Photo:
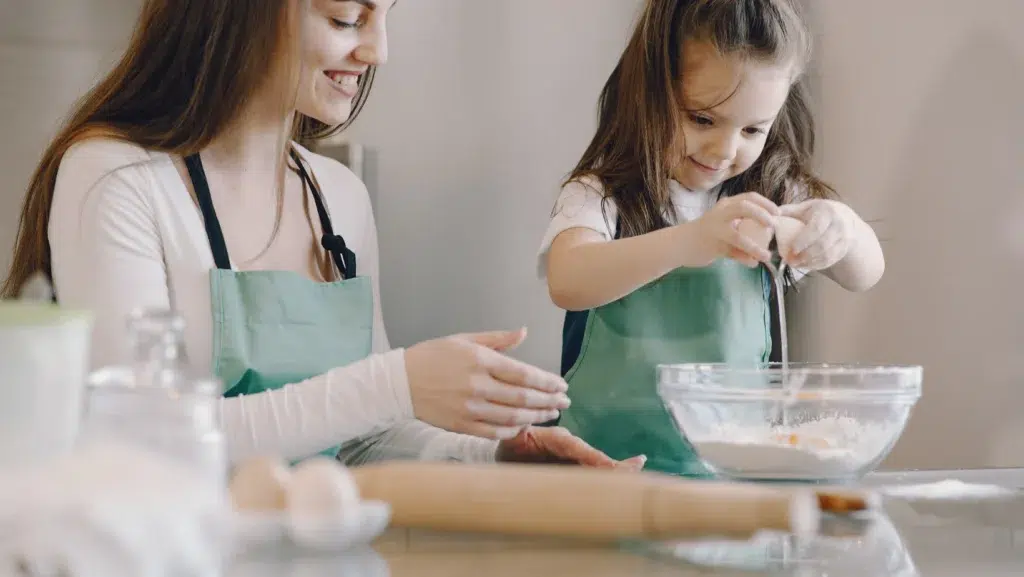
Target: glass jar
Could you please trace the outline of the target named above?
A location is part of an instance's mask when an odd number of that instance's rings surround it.
[[[218,405],[222,386],[217,379],[192,372],[184,353],[183,340],[184,323],[179,315],[167,310],[141,310],[132,314],[128,324],[133,350],[133,359],[129,366],[106,367],[90,374],[87,384],[81,438],[86,441],[110,441],[128,443],[165,455],[193,468],[221,487],[226,486],[227,462],[224,437],[218,420]]]

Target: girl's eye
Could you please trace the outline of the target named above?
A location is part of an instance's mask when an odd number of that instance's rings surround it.
[[[752,135],[756,135],[765,134],[766,132],[764,129],[756,127],[749,127],[744,129],[747,134]]]

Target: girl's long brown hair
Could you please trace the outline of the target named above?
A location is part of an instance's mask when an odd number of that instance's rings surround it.
[[[8,276],[0,288],[0,298],[13,297],[30,276],[40,271],[50,277],[50,251],[46,232],[57,174],[63,155],[73,144],[96,135],[126,140],[147,149],[185,156],[201,151],[234,122],[246,104],[270,75],[273,66],[298,53],[292,32],[299,19],[293,14],[298,2],[276,0],[146,0],[127,51],[111,72],[81,100],[46,150],[30,181],[21,214],[13,260]],[[307,143],[347,127],[357,116],[367,98],[375,72],[372,67],[362,77],[351,115],[344,125],[332,127],[300,115],[294,123],[294,134],[282,136],[283,141],[293,137]],[[282,182],[285,157],[282,153]]]
[[[685,111],[681,94],[684,40],[707,41],[721,53],[770,62],[793,62],[802,71],[810,55],[810,34],[793,0],[647,0],[628,44],[600,94],[597,132],[566,182],[595,179],[602,185],[604,197],[614,200],[619,216],[619,234],[624,237],[641,235],[669,225],[666,214],[673,215],[667,182],[684,150],[681,126]],[[792,202],[795,196],[825,198],[835,196],[833,189],[812,173],[815,131],[804,75],[800,75],[793,85],[787,99],[768,136],[763,153],[750,169],[723,183],[719,191],[722,197],[755,190],[778,204]]]

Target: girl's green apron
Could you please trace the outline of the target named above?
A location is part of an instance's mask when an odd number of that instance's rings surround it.
[[[624,459],[641,454],[648,455],[646,469],[673,474],[702,477],[711,475],[699,461],[689,443],[681,436],[657,393],[656,368],[658,364],[727,362],[749,365],[767,362],[771,350],[770,277],[762,267],[750,269],[732,260],[721,259],[706,268],[680,268],[614,302],[589,311],[567,312],[563,332],[562,373],[569,384],[570,408],[562,412],[558,423],[614,459]]]
[[[341,236],[335,234],[322,196],[299,154],[293,148],[291,155],[302,181],[315,203],[323,234],[321,244],[330,253],[343,281],[319,283],[289,271],[237,271],[233,270],[201,160],[198,154],[187,157],[185,161],[203,218],[216,268],[210,272],[212,327],[213,373],[224,382],[226,397],[255,394],[307,379],[364,358],[371,353],[373,312],[373,295],[370,278],[356,276],[356,258]],[[321,454],[334,457],[339,449],[325,446]]]

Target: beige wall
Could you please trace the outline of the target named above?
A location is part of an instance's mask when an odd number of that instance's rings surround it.
[[[878,224],[888,255],[888,273],[879,288],[865,295],[849,295],[820,282],[796,298],[792,333],[800,356],[816,360],[924,363],[925,397],[889,465],[932,467],[1024,465],[1024,308],[1019,297],[1024,276],[1024,173],[1020,169],[1024,154],[1024,42],[1018,30],[1024,11],[1020,0],[957,1],[953,0],[810,0],[820,33],[816,81],[819,87],[822,168],[850,202]],[[519,355],[549,368],[557,367],[560,317],[533,276],[533,256],[560,179],[591,135],[595,96],[620,50],[637,0],[418,0],[401,4],[391,18],[391,63],[383,70],[365,115],[350,136],[378,152],[376,191],[381,238],[386,322],[397,345],[458,330],[529,325],[531,336]],[[104,70],[124,39],[139,0],[0,0],[0,184],[0,247],[9,247],[24,186],[43,146],[71,102]],[[3,248],[0,263],[6,269],[8,252]]]
[[[886,238],[887,272],[880,286],[865,295],[848,295],[830,286],[818,286],[801,312],[802,356],[817,360],[915,363],[925,365],[924,396],[909,428],[887,466],[948,467],[1024,465],[1024,215],[1024,39],[1018,29],[1024,17],[1024,4],[1018,0],[971,2],[925,0],[813,0],[820,27],[820,96],[823,169],[849,201],[871,219],[880,219],[879,232]]]
[[[556,195],[558,182],[575,161],[591,134],[597,95],[621,48],[638,0],[418,0],[402,3],[389,18],[390,63],[382,69],[367,108],[349,136],[378,152],[374,180],[381,240],[385,318],[393,343],[403,345],[441,334],[474,329],[528,326],[531,336],[519,352],[523,358],[553,369],[558,365],[561,319],[534,275],[534,255]],[[41,150],[67,108],[109,64],[113,46],[120,46],[142,0],[0,0],[0,69],[12,91],[0,95],[0,118],[9,136],[0,143],[0,247],[10,246],[23,190]],[[10,252],[0,250],[0,267],[6,270]]]
[[[0,268],[5,274],[10,262],[10,247],[14,241],[18,214],[26,186],[43,149],[72,104],[113,62],[124,43],[137,14],[140,0],[0,0],[0,125],[3,135],[0,141]]]
[[[400,3],[389,20],[390,62],[382,69],[363,116],[346,136],[371,147],[378,153],[376,197],[382,256],[384,317],[393,342],[402,345],[451,332],[527,326],[531,334],[516,355],[555,371],[559,363],[562,319],[536,275],[536,254],[558,191],[558,183],[574,165],[593,133],[597,95],[621,52],[639,2],[635,0],[418,0]]]

